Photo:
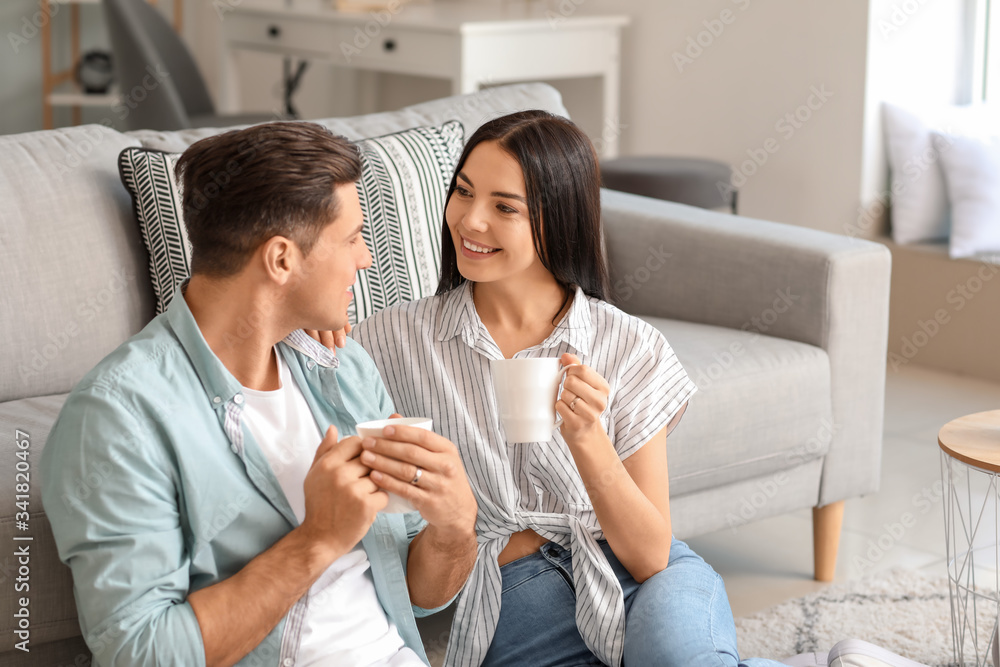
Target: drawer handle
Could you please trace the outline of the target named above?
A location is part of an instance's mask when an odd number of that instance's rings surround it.
[[[396,48],[396,44],[395,40],[391,39],[385,39],[383,45],[383,49],[387,52],[393,52]]]
[[[267,32],[271,38],[279,38],[281,31],[280,27],[275,25],[270,25]]]

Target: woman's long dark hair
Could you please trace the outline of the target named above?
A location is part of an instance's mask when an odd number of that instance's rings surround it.
[[[457,176],[473,149],[483,141],[494,141],[520,165],[525,180],[527,205],[534,245],[541,262],[567,293],[567,300],[577,285],[589,296],[606,300],[608,293],[608,274],[602,244],[599,165],[593,145],[585,134],[568,119],[540,110],[528,110],[489,120],[474,133],[463,150],[448,190],[446,203],[456,189]],[[467,281],[458,271],[456,250],[448,224],[444,219],[442,235],[442,271],[437,294],[443,294]]]

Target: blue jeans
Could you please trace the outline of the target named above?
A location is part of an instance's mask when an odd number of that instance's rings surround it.
[[[674,539],[667,568],[640,584],[633,579],[603,540],[600,544],[619,580],[625,596],[626,623],[624,657],[624,667],[779,667],[783,663],[762,659],[740,659],[737,652],[735,626],[722,578],[682,541]],[[502,566],[502,604],[497,630],[484,662],[484,667],[574,667],[602,664],[585,645],[575,623],[575,600],[570,552],[549,541],[536,553]]]

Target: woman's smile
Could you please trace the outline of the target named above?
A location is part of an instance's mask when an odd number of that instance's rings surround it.
[[[502,249],[475,243],[461,236],[462,244],[461,243],[463,256],[473,259],[484,259],[498,253]]]

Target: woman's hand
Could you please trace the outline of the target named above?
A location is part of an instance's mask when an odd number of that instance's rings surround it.
[[[335,348],[342,348],[346,346],[347,334],[351,331],[352,327],[348,322],[343,329],[336,331],[321,331],[304,329],[305,333],[326,347],[335,352]]]
[[[570,366],[567,371],[562,393],[556,404],[556,410],[563,420],[560,431],[568,444],[573,444],[595,436],[603,435],[606,440],[606,433],[599,417],[607,407],[610,389],[606,380],[589,366],[583,365],[576,355],[565,353],[560,360],[563,366]]]

